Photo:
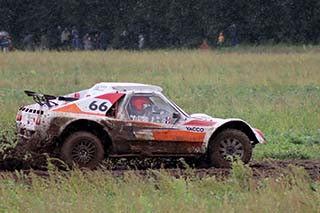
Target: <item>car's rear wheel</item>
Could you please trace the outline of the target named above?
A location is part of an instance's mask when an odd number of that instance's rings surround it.
[[[252,146],[250,140],[246,134],[239,130],[233,129],[226,129],[221,132],[211,141],[208,152],[210,164],[216,167],[230,167],[233,161],[239,159],[246,163],[250,161],[252,154]]]
[[[79,131],[74,133],[67,137],[63,144],[61,148],[61,157],[67,164],[71,166],[75,164],[80,167],[83,167],[92,169],[98,166],[100,162],[104,159],[104,149],[100,139],[95,135],[91,133],[83,131]]]

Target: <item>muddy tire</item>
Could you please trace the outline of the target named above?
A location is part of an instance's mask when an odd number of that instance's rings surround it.
[[[230,168],[233,160],[240,159],[245,163],[247,163],[250,161],[252,154],[252,148],[251,143],[247,135],[242,132],[242,131],[234,129],[226,129],[221,132],[211,141],[208,152],[209,161],[210,165],[215,167],[222,168]]]
[[[100,162],[104,159],[104,149],[102,144],[99,138],[93,134],[88,132],[80,131],[81,132],[76,132],[67,137],[63,144],[61,148],[61,158],[70,166],[75,165],[81,168],[87,168],[92,169],[98,166]]]

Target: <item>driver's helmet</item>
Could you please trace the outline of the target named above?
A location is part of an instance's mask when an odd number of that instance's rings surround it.
[[[131,102],[132,109],[137,113],[140,114],[142,114],[145,109],[150,106],[151,106],[151,102],[149,98],[145,96],[134,96],[136,97],[132,97]]]

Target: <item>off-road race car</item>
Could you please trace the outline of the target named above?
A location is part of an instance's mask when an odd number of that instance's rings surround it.
[[[25,144],[31,143],[34,148],[38,145],[49,147],[45,152],[52,153],[53,149],[58,150],[59,157],[70,165],[76,164],[80,167],[95,168],[104,158],[123,157],[188,157],[206,160],[211,165],[217,167],[229,167],[232,160],[237,158],[248,164],[255,144],[267,142],[261,130],[253,128],[247,123],[240,119],[226,119],[214,118],[207,115],[198,113],[189,115],[162,94],[162,88],[157,86],[133,83],[97,83],[91,88],[62,96],[56,96],[41,94],[29,91],[24,91],[27,95],[32,97],[36,103],[21,107],[17,113],[16,122],[18,134],[21,142]]]

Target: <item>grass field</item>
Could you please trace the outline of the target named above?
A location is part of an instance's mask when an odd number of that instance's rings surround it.
[[[220,51],[211,51],[183,50],[131,52],[120,51],[98,52],[38,52],[34,53],[18,52],[7,54],[0,54],[0,119],[1,134],[10,139],[14,131],[15,114],[19,106],[33,101],[24,95],[23,90],[27,89],[55,95],[59,95],[90,87],[97,82],[108,81],[140,82],[161,85],[164,89],[164,93],[189,113],[203,112],[216,117],[240,117],[264,132],[269,142],[265,145],[256,146],[253,158],[257,160],[266,158],[283,159],[320,159],[320,145],[320,52],[318,47],[273,47],[248,48]]]
[[[3,174],[0,178],[0,212],[7,212],[319,212],[320,204],[319,182],[310,182],[302,169],[292,168],[292,175],[284,175],[274,179],[265,179],[258,181],[254,179],[249,168],[238,163],[234,167],[230,178],[222,182],[212,177],[199,178],[191,173],[185,178],[176,178],[167,174],[166,171],[149,171],[147,176],[141,176],[131,172],[126,172],[122,177],[116,177],[106,172],[94,171],[88,172],[74,171],[64,174],[53,172],[47,177],[43,177],[33,174],[26,176],[20,173],[13,174]]]
[[[14,141],[14,125],[16,112],[21,105],[33,102],[23,94],[23,90],[32,90],[55,95],[59,95],[90,87],[97,82],[108,81],[117,81],[148,83],[163,86],[165,94],[189,113],[203,112],[216,117],[240,117],[264,132],[268,140],[268,144],[256,146],[252,160],[273,159],[320,159],[320,47],[245,47],[232,50],[228,49],[220,51],[181,50],[130,52],[120,51],[98,52],[38,52],[34,53],[16,52],[0,55],[0,140]],[[148,176],[140,176],[131,171],[120,177],[112,175],[105,171],[95,171],[85,172],[76,170],[66,173],[49,170],[49,176],[44,177],[31,174],[27,176],[21,173],[0,173],[0,212],[227,212],[320,212],[320,182],[311,181],[300,168],[291,168],[291,173],[271,178],[255,179],[250,168],[237,163],[233,168],[229,180],[219,181],[213,177],[198,178],[190,168],[188,177],[176,178],[161,170],[148,172]]]

